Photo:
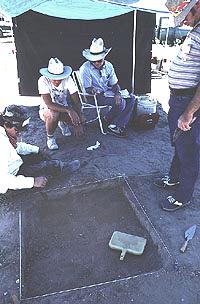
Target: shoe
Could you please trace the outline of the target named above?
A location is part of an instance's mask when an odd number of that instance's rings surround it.
[[[76,171],[80,168],[80,161],[78,160],[72,160],[74,161],[66,162],[62,162],[61,168],[61,172],[66,173],[72,173]]]
[[[179,209],[191,203],[190,201],[186,202],[181,202],[177,200],[172,196],[168,196],[161,204],[162,209],[166,211],[174,211]]]
[[[127,137],[127,133],[125,129],[126,128],[121,128],[115,125],[110,124],[107,129],[107,133],[113,135],[114,135],[118,137],[124,138]]]
[[[59,148],[54,137],[47,137],[47,147],[51,150],[57,150]]]
[[[171,179],[170,178],[169,176],[165,176],[162,178],[160,178],[154,181],[154,185],[155,185],[160,188],[171,188],[176,186],[180,184],[180,182],[179,181],[175,181]]]
[[[69,128],[63,121],[59,121],[58,124],[58,125],[61,130],[63,136],[71,136],[71,132]]]

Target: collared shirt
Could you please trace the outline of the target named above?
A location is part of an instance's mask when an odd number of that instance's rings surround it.
[[[80,68],[80,76],[82,80],[83,84],[85,88],[88,88],[92,87],[99,90],[102,94],[103,93],[111,89],[111,87],[117,83],[118,81],[113,65],[109,62],[105,60],[104,64],[100,70],[95,68],[89,61],[86,61]]]
[[[200,82],[200,21],[188,34],[179,51],[177,55],[174,60],[172,60],[168,75],[169,87],[176,89],[180,89],[193,88],[198,86]]]
[[[17,143],[17,148],[15,149],[10,142],[4,128],[0,126],[0,144],[1,148],[0,167],[0,193],[6,193],[9,188],[14,190],[19,189],[32,188],[34,184],[34,177],[27,177],[20,175],[16,176],[19,169],[23,162],[21,157],[17,154],[19,153],[23,155],[34,153],[39,153],[39,147],[24,143],[23,142]],[[30,174],[31,176],[31,171]]]
[[[39,94],[50,94],[52,99],[52,102],[67,106],[68,105],[67,101],[68,93],[71,95],[77,92],[77,88],[71,76],[62,80],[58,87],[54,86],[51,81],[47,77],[43,76],[41,76],[38,81],[38,88]],[[46,106],[43,100],[42,98],[41,108],[46,108]]]

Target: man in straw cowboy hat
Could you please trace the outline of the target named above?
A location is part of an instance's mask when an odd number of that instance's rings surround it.
[[[74,133],[77,137],[83,133],[83,126],[84,118],[81,111],[81,104],[78,95],[76,86],[71,76],[72,68],[69,66],[64,66],[62,62],[57,58],[51,58],[47,68],[41,68],[40,71],[41,76],[38,81],[38,87],[39,93],[42,97],[42,103],[40,107],[40,118],[45,121],[46,126],[47,138],[47,145],[50,150],[54,150],[59,149],[55,139],[54,133],[58,125],[59,126],[64,137],[65,136],[70,136],[71,132],[68,126],[69,125],[73,127]]]
[[[99,39],[94,38],[91,44],[90,49],[85,49],[82,53],[84,57],[88,60],[80,67],[80,74],[82,81],[87,93],[96,94],[99,105],[110,105],[111,109],[106,115],[103,119],[103,124],[106,129],[107,133],[120,137],[126,137],[126,128],[130,119],[133,110],[134,102],[134,96],[132,95],[130,99],[126,103],[126,100],[122,98],[118,81],[113,65],[109,61],[105,60],[105,58],[112,48],[107,49],[104,45],[103,38],[97,38]],[[115,96],[113,97],[107,97],[110,95]],[[110,91],[113,94],[109,94]]]
[[[183,25],[191,26],[192,30],[188,34],[175,59],[172,60],[168,75],[170,92],[168,119],[170,132],[172,143],[175,147],[175,151],[170,168],[169,175],[159,180],[155,181],[156,185],[162,188],[175,188],[174,194],[167,197],[162,203],[162,208],[167,211],[173,211],[183,207],[189,203],[192,197],[199,170],[200,128],[199,110],[200,106],[200,0],[183,1],[179,0],[168,0],[166,5],[174,16],[175,26]],[[174,135],[179,134],[179,136]]]
[[[25,109],[20,106],[15,105],[11,105],[6,107],[0,115],[0,142],[1,146],[0,169],[0,194],[6,193],[8,189],[17,190],[17,189],[40,188],[44,188],[48,181],[48,178],[56,175],[62,172],[69,173],[73,172],[79,169],[80,165],[79,159],[69,162],[63,162],[59,160],[52,160],[40,151],[39,147],[23,142],[17,140],[18,135],[23,131],[29,122]]]

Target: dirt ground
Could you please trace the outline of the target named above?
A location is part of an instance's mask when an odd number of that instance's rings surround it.
[[[52,157],[65,160],[77,159],[81,160],[81,169],[75,174],[62,176],[50,181],[45,190],[41,191],[32,190],[11,191],[3,198],[0,207],[0,281],[0,303],[9,303],[10,294],[14,294],[21,299],[21,303],[33,304],[40,303],[68,303],[72,304],[87,303],[130,303],[171,304],[177,303],[198,304],[200,300],[200,289],[199,226],[200,207],[198,202],[200,193],[199,180],[196,189],[193,204],[186,208],[171,214],[166,213],[160,209],[160,201],[168,194],[157,189],[153,184],[154,178],[167,172],[173,151],[169,141],[169,135],[166,114],[158,103],[158,111],[161,116],[155,129],[137,132],[130,126],[127,138],[121,139],[108,135],[101,134],[97,123],[87,126],[84,137],[78,138],[72,137],[64,138],[58,128],[56,135],[59,146],[59,150],[51,152],[46,149],[46,138],[44,126],[38,115],[38,107],[28,107],[32,122],[28,131],[22,138],[26,142],[38,145]],[[104,235],[107,244],[112,230],[123,229],[128,232],[134,231],[137,226],[136,232],[147,237],[154,233],[159,242],[153,242],[144,258],[141,268],[135,267],[129,255],[124,268],[117,261],[119,253],[115,252],[113,256],[108,258],[107,245],[101,247]],[[129,205],[123,210],[124,199],[119,192],[120,187],[116,185],[110,188],[110,183],[118,177],[127,179],[127,183],[133,194],[135,203],[131,213]],[[184,240],[184,231],[193,224],[197,224],[197,230],[194,238],[189,244],[187,251],[183,254],[179,250]],[[73,219],[76,224],[70,234],[68,220],[74,223],[68,214],[79,211]],[[72,244],[75,252],[72,256],[69,250],[70,260],[76,260],[74,264],[65,263],[68,257],[67,253]],[[90,260],[85,253],[86,247],[92,251],[92,256],[96,256],[95,263]],[[87,147],[95,144],[98,139],[100,146],[97,150],[88,151]],[[56,230],[56,235],[68,236],[66,245],[53,234]],[[75,199],[71,199],[70,189],[79,188]],[[80,234],[84,235],[88,231],[94,231],[87,239],[80,239]],[[89,196],[88,192],[92,191],[89,201],[79,197],[85,193]],[[118,226],[118,220],[122,216],[125,226]],[[66,217],[62,215],[65,202],[67,206]],[[102,192],[101,187],[102,183],[109,186]],[[94,240],[100,240],[100,245],[95,246]],[[63,271],[62,266],[68,268],[68,272]],[[80,250],[86,257],[81,259]],[[52,208],[49,200],[53,200],[54,204]],[[165,256],[160,252],[165,250]],[[103,254],[108,260],[104,261]],[[67,198],[62,202],[63,196]],[[68,279],[64,279],[66,274]]]
[[[60,176],[50,181],[43,191],[33,190],[10,191],[0,199],[0,304],[18,303],[9,299],[14,295],[22,304],[97,304],[135,303],[140,304],[200,304],[200,231],[200,182],[197,180],[193,203],[186,208],[173,213],[168,213],[161,210],[160,205],[161,200],[170,193],[161,191],[152,184],[155,178],[168,172],[173,150],[170,144],[166,113],[168,109],[167,101],[169,94],[165,77],[152,80],[152,93],[159,101],[157,109],[160,115],[160,119],[154,130],[136,132],[131,125],[126,139],[121,139],[108,135],[101,135],[98,124],[88,125],[82,138],[69,137],[64,139],[58,128],[56,135],[60,150],[53,152],[48,151],[46,147],[46,138],[44,125],[38,115],[38,99],[24,98],[16,98],[17,85],[16,74],[11,72],[16,62],[9,46],[10,60],[6,61],[2,55],[0,59],[1,71],[0,76],[2,87],[7,84],[7,75],[11,75],[14,82],[13,90],[8,97],[7,89],[1,92],[0,107],[4,102],[29,104],[28,110],[31,117],[31,123],[28,132],[22,136],[22,140],[39,146],[53,158],[65,160],[79,159],[82,167],[76,174]],[[138,257],[128,254],[123,262],[119,261],[119,252],[111,250],[107,245],[113,230],[121,230],[148,238],[144,255]],[[180,253],[180,248],[184,241],[184,231],[196,223],[197,230],[185,253]],[[87,147],[95,144],[98,140],[101,146],[95,151],[88,151]]]

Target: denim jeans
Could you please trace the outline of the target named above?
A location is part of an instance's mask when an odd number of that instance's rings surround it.
[[[131,98],[126,99],[126,100],[122,98],[122,101],[120,105],[116,105],[115,100],[113,97],[106,97],[102,95],[97,96],[98,104],[101,105],[107,105],[111,106],[111,110],[107,113],[105,117],[108,122],[116,125],[121,128],[126,128],[128,124],[132,114],[135,103],[135,97],[132,93],[130,97]]]
[[[18,175],[30,176],[34,177],[41,176],[45,176],[49,178],[56,176],[61,174],[61,169],[62,161],[58,160],[41,160],[39,156],[36,154],[32,154],[28,155],[21,155],[22,160],[23,158],[23,163],[20,167],[19,172],[18,170]]]
[[[199,170],[199,166],[200,130],[200,119],[197,117],[196,121],[192,125],[191,130],[183,132],[177,139],[175,143],[174,142],[175,152],[171,164],[169,175],[171,179],[179,181],[180,183],[175,192],[175,198],[181,202],[185,202],[189,201],[192,197],[194,190],[195,183],[197,179]],[[168,118],[171,140],[172,140],[175,129],[178,127],[178,119],[185,110],[187,106],[190,102],[193,96],[170,96],[169,104],[170,108],[168,114]]]

